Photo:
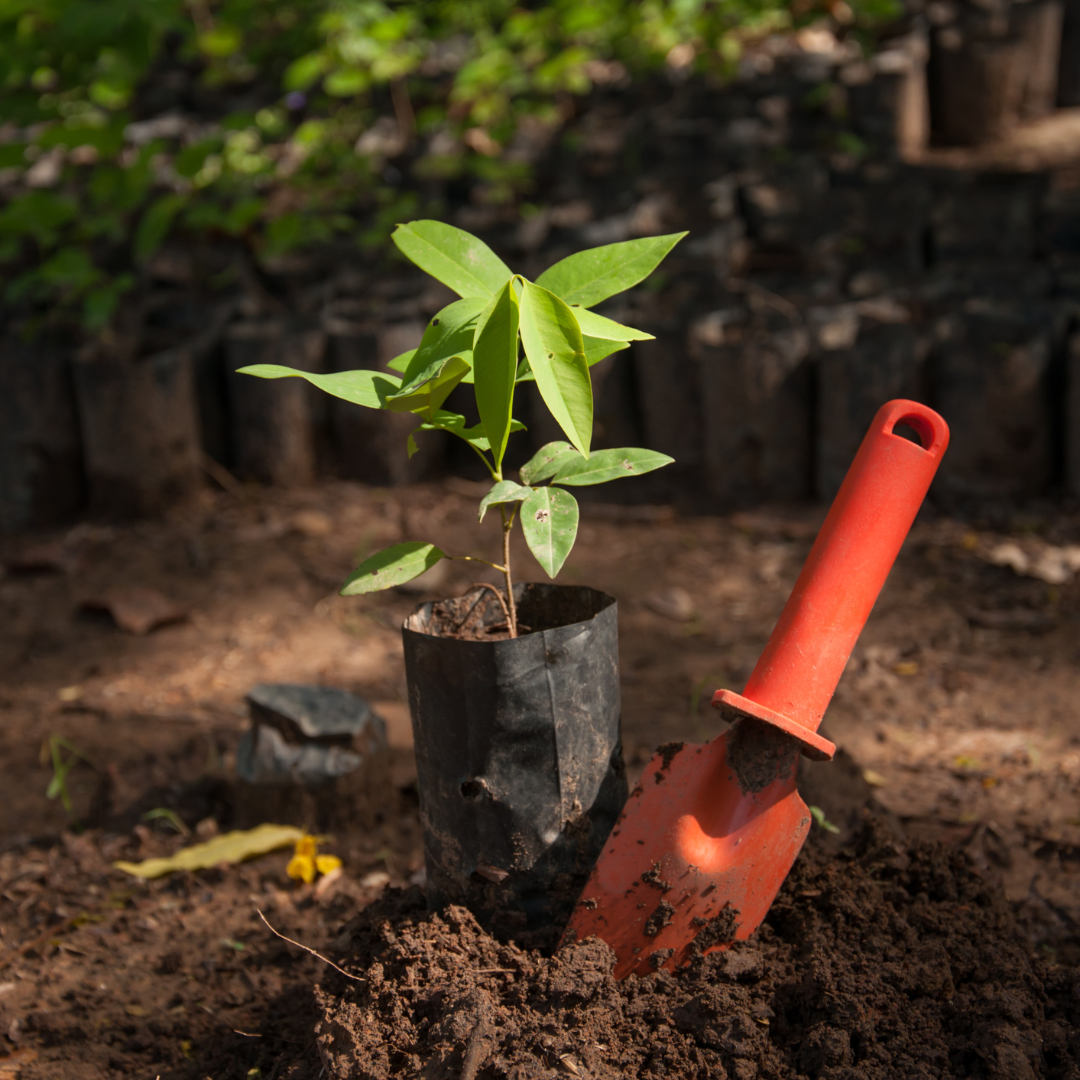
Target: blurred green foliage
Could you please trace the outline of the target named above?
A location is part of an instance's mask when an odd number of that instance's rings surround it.
[[[228,238],[265,263],[305,245],[341,237],[368,246],[385,243],[395,221],[419,212],[416,190],[427,180],[477,177],[494,200],[519,198],[528,188],[529,165],[511,150],[522,126],[558,124],[569,95],[587,94],[595,83],[664,69],[731,72],[747,40],[796,27],[839,9],[856,30],[896,16],[897,0],[804,0],[800,5],[768,0],[520,0],[54,0],[0,0],[0,185],[7,201],[0,213],[0,265],[8,303],[34,303],[75,314],[88,331],[104,329],[144,263],[172,233]],[[408,169],[408,185],[391,159]]]

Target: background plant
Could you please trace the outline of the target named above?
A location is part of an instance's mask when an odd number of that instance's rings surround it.
[[[900,10],[892,0],[597,0],[588,4],[562,0],[527,7],[501,0],[0,0],[0,268],[7,282],[5,300],[33,311],[65,312],[92,333],[110,326],[122,296],[137,286],[141,268],[169,235],[212,238],[267,264],[299,247],[335,239],[370,246],[382,245],[393,221],[420,211],[437,215],[424,186],[430,179],[465,178],[483,186],[487,200],[519,200],[529,191],[529,167],[514,143],[522,127],[557,127],[572,95],[586,94],[595,85],[655,71],[730,73],[747,42],[834,14],[849,34],[864,34]]]
[[[389,373],[366,369],[320,375],[279,365],[252,365],[239,371],[264,378],[301,377],[330,394],[361,406],[415,415],[419,425],[407,438],[408,455],[417,452],[416,434],[443,430],[466,442],[483,462],[495,483],[479,504],[479,521],[496,505],[502,517],[502,564],[488,563],[504,575],[504,606],[510,637],[518,635],[510,557],[510,533],[518,517],[529,549],[549,576],[555,578],[575,543],[579,506],[567,487],[593,485],[652,471],[674,460],[657,452],[631,447],[590,452],[593,423],[591,365],[652,335],[618,323],[590,309],[647,278],[685,233],[627,241],[574,253],[548,268],[533,282],[513,272],[487,245],[471,234],[436,220],[420,220],[397,226],[392,239],[405,256],[460,296],[431,319],[418,346],[391,361]],[[404,542],[364,559],[341,590],[347,596],[383,589],[407,582],[446,557],[488,562],[473,556],[451,556],[430,542]],[[548,443],[520,468],[520,483],[504,476],[504,460],[510,434],[525,427],[512,417],[516,386],[534,381],[543,401],[569,440]],[[441,407],[460,383],[473,383],[480,423],[469,427],[465,416]]]

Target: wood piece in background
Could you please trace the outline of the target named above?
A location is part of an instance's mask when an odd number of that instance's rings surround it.
[[[201,485],[200,439],[190,346],[174,347],[137,362],[106,359],[87,360],[73,364],[74,380],[91,512],[116,519],[155,515],[192,495]]]
[[[407,453],[407,438],[420,425],[417,416],[365,408],[339,399],[330,401],[330,429],[336,472],[345,478],[378,485],[394,485],[424,480],[441,470],[447,455],[448,436],[441,432],[424,432],[416,436],[418,451],[410,460]],[[425,325],[417,321],[393,324],[381,328],[335,319],[328,324],[327,364],[330,372],[370,369],[387,370],[386,362],[420,343]],[[445,408],[454,409],[453,404],[447,401]]]
[[[635,342],[630,349],[643,430],[643,446],[675,457],[675,464],[666,468],[681,475],[700,466],[702,447],[702,425],[697,367],[691,359],[684,322],[673,322],[656,325],[641,320],[633,324],[655,335],[655,340]]]
[[[791,326],[772,331],[762,322],[748,320],[725,325],[719,335],[704,329],[691,338],[701,386],[700,414],[703,418],[705,480],[709,493],[724,506],[773,499],[805,498],[811,494],[811,374],[807,362],[806,330]]]
[[[1000,138],[1017,125],[1025,92],[1028,49],[1024,42],[1016,38],[1002,38],[994,40],[972,40],[971,32],[955,27],[947,27],[936,34],[930,93],[931,114],[935,140],[944,145],[975,146]]]
[[[316,391],[301,379],[265,380],[237,373],[238,369],[251,364],[278,364],[311,372],[321,371],[325,341],[322,331],[277,320],[237,323],[230,327],[226,337],[225,360],[228,382],[233,471],[240,477],[278,486],[295,487],[312,483],[315,477],[315,430],[312,401]]]
[[[951,426],[951,441],[933,490],[949,499],[987,499],[1030,498],[1047,492],[1052,476],[1053,450],[1053,420],[1049,380],[1057,328],[1047,313],[1035,310],[1011,311],[1002,303],[952,319],[950,332],[935,346],[929,362],[934,406]]]
[[[834,498],[870,424],[881,405],[895,398],[924,399],[921,376],[922,360],[917,332],[911,325],[860,320],[857,338],[850,348],[823,351],[818,360],[818,383],[816,421],[815,489],[816,498],[830,502]]]
[[[1030,0],[1013,5],[1010,14],[1017,33],[1027,50],[1024,86],[1020,107],[1021,118],[1029,120],[1047,116],[1053,111],[1056,103],[1062,40],[1064,9],[1063,0]]]
[[[43,340],[25,341],[12,332],[0,340],[0,531],[53,526],[77,514],[85,499],[84,478],[69,351],[63,344]]]
[[[1080,0],[1065,0],[1063,7],[1063,17],[1061,46],[1058,65],[1058,79],[1056,105],[1060,108],[1068,108],[1080,105]]]
[[[1080,496],[1080,334],[1075,333],[1070,337],[1066,353],[1066,362],[1065,423],[1064,427],[1065,459],[1065,488],[1072,496]]]

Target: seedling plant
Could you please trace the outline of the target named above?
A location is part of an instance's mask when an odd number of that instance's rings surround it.
[[[639,447],[591,451],[593,396],[590,368],[606,357],[652,335],[623,325],[590,309],[647,278],[685,233],[638,239],[577,252],[552,265],[533,282],[513,272],[486,244],[471,234],[436,220],[420,220],[397,226],[392,240],[405,256],[460,296],[430,319],[419,346],[389,361],[389,373],[369,369],[319,375],[279,365],[253,365],[239,370],[263,378],[301,377],[334,396],[364,407],[416,415],[417,427],[406,439],[410,458],[417,450],[416,436],[429,431],[445,431],[466,442],[484,463],[494,484],[479,502],[479,521],[496,506],[502,523],[502,564],[469,555],[451,555],[431,542],[408,541],[391,546],[365,559],[346,580],[342,595],[362,594],[404,584],[446,558],[485,563],[504,575],[505,590],[496,590],[511,638],[518,636],[509,540],[518,520],[529,548],[549,577],[556,577],[575,543],[580,507],[569,490],[653,471],[673,461],[669,456]],[[531,381],[567,439],[548,443],[520,468],[517,481],[508,476],[504,461],[510,435],[526,426],[513,417],[515,389]],[[479,424],[470,426],[465,416],[441,407],[458,384],[473,384]]]
[[[50,800],[58,798],[69,816],[74,814],[74,808],[67,782],[68,773],[81,761],[89,763],[84,754],[68,740],[58,735],[53,735],[48,738],[47,743],[42,749],[42,755],[51,765],[53,774],[47,787],[46,796]]]

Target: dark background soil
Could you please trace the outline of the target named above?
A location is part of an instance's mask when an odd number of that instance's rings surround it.
[[[208,495],[168,521],[118,528],[93,527],[0,541],[0,789],[0,1078],[319,1077],[315,986],[327,969],[262,926],[257,908],[286,936],[340,956],[352,952],[341,927],[386,888],[416,881],[422,865],[398,626],[420,599],[461,594],[473,580],[455,563],[414,591],[343,600],[335,592],[359,555],[408,536],[495,557],[499,530],[474,524],[478,494],[470,485],[382,490],[337,482],[308,490]],[[627,1041],[623,1075],[693,1075],[692,1068],[743,1077],[751,1060],[765,1075],[964,1075],[1076,1075],[1061,1038],[1080,950],[1080,723],[1076,711],[1080,585],[1070,579],[1054,586],[986,561],[994,546],[1009,538],[1022,546],[1077,543],[1080,519],[1058,510],[994,523],[926,516],[918,522],[850,663],[825,725],[846,753],[836,763],[806,768],[801,790],[843,833],[822,833],[751,949],[761,974],[742,981],[718,958],[705,973],[642,994],[657,1006],[643,1026],[675,1057],[667,1064]],[[809,506],[684,519],[667,508],[584,506],[580,540],[562,576],[619,598],[625,741],[632,774],[663,741],[707,739],[720,728],[707,700],[720,684],[741,689],[793,582],[824,511]],[[236,743],[247,724],[243,694],[257,681],[324,683],[359,692],[388,720],[393,748],[383,802],[356,806],[355,825],[334,834],[345,872],[325,884],[297,885],[285,876],[286,852],[244,866],[140,883],[109,867],[112,860],[164,853],[184,843],[145,811],[169,807],[202,836],[232,826],[242,810],[231,774]],[[143,635],[128,633],[82,602],[135,586],[155,589],[187,616]],[[899,853],[884,859],[848,843],[869,798],[900,833]],[[42,745],[62,735],[88,759],[68,775],[73,814],[44,796],[52,771]],[[747,1036],[713,1028],[712,1004],[689,1005],[711,982],[720,1002],[773,1009]],[[946,950],[953,993],[884,969],[909,959],[919,973],[934,967],[917,951],[936,943]],[[460,1072],[462,1044],[451,1009],[425,1045]],[[582,1016],[525,976],[538,1016]],[[557,1044],[584,1076],[597,1067],[572,1040]],[[892,1074],[875,1054],[904,1046],[914,1057]],[[600,981],[596,1008],[613,1008],[628,992]],[[520,581],[543,578],[523,548],[515,553]],[[533,1054],[539,1021],[513,1014]],[[575,1075],[563,1059],[535,1058],[550,1074]],[[462,948],[488,948],[462,924]],[[483,1035],[490,1071],[498,1039]],[[554,966],[528,959],[550,983]],[[751,1037],[749,1056],[729,1048]]]

